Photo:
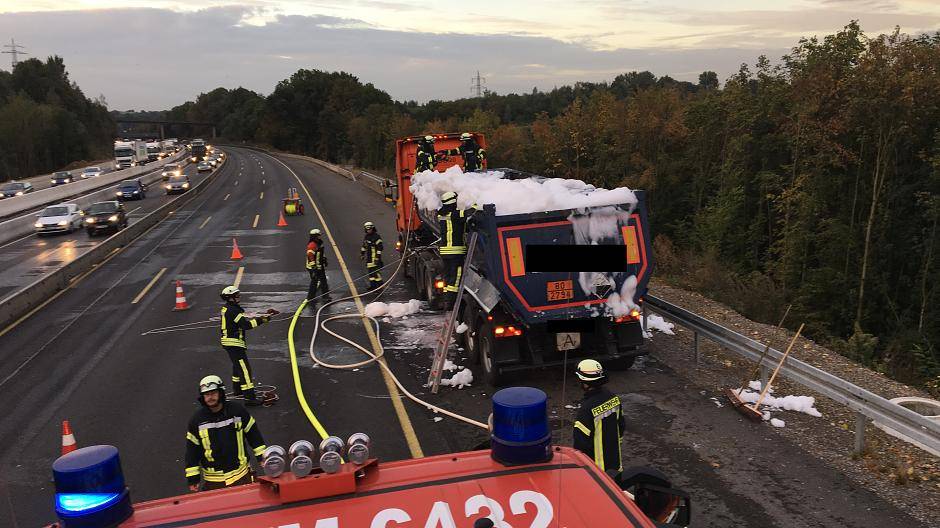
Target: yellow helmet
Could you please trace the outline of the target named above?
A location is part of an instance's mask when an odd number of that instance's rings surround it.
[[[605,376],[603,367],[598,361],[591,359],[585,359],[578,363],[576,372],[577,376],[581,381],[590,382],[602,380]]]

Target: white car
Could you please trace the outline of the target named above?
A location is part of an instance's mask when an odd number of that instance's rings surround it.
[[[34,226],[38,234],[58,232],[66,232],[70,233],[82,227],[82,213],[77,204],[71,203],[66,203],[47,207],[40,213]]]
[[[101,167],[88,167],[80,174],[83,179],[98,177],[102,175],[103,171]]]

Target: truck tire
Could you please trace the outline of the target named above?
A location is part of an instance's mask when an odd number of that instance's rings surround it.
[[[468,328],[463,334],[458,334],[459,338],[458,340],[464,348],[472,364],[479,362],[479,355],[474,337],[475,332],[479,327],[477,310],[474,305],[465,300],[458,321],[466,324]]]
[[[628,357],[623,357],[616,359],[607,361],[611,370],[629,370],[634,364],[637,356],[630,356]]]
[[[480,332],[477,334],[478,338],[479,355],[484,379],[487,384],[493,387],[499,387],[503,381],[503,377],[495,363],[493,355],[496,349],[496,339],[493,334],[493,328],[491,323],[487,322],[480,327]]]
[[[426,280],[426,272],[422,266],[416,265],[415,279],[417,292],[419,300],[428,301],[426,293],[426,288],[425,284]]]

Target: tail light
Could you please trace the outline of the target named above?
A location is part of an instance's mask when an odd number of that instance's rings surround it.
[[[446,285],[445,281],[441,280],[437,280],[435,283],[435,287],[442,290],[444,289]]]
[[[496,326],[494,329],[494,335],[497,337],[513,337],[520,336],[523,334],[522,330],[513,326]]]
[[[619,317],[615,318],[615,323],[626,323],[639,320],[641,315],[640,311],[637,309],[632,309],[629,314]]]
[[[396,251],[397,249],[400,253],[402,246],[402,242],[403,241],[400,240],[396,241]]]

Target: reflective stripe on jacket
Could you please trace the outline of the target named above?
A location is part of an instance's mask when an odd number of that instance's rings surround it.
[[[245,330],[253,329],[264,323],[264,320],[260,318],[252,318],[245,315],[244,310],[240,305],[230,302],[221,308],[221,345],[247,348],[245,337]]]
[[[246,440],[251,449],[251,453],[258,459],[266,448],[261,432],[254,419],[243,406],[235,402],[224,402],[223,407],[217,414],[205,407],[200,408],[190,420],[186,436],[187,444],[185,459],[185,474],[190,484],[198,483],[201,476],[205,481],[232,484],[245,476],[250,469],[245,446]]]
[[[611,470],[622,471],[621,439],[625,424],[620,400],[618,396],[614,395],[604,388],[599,388],[587,392],[581,404],[574,426],[574,447],[593,458],[595,462],[601,470]]]

